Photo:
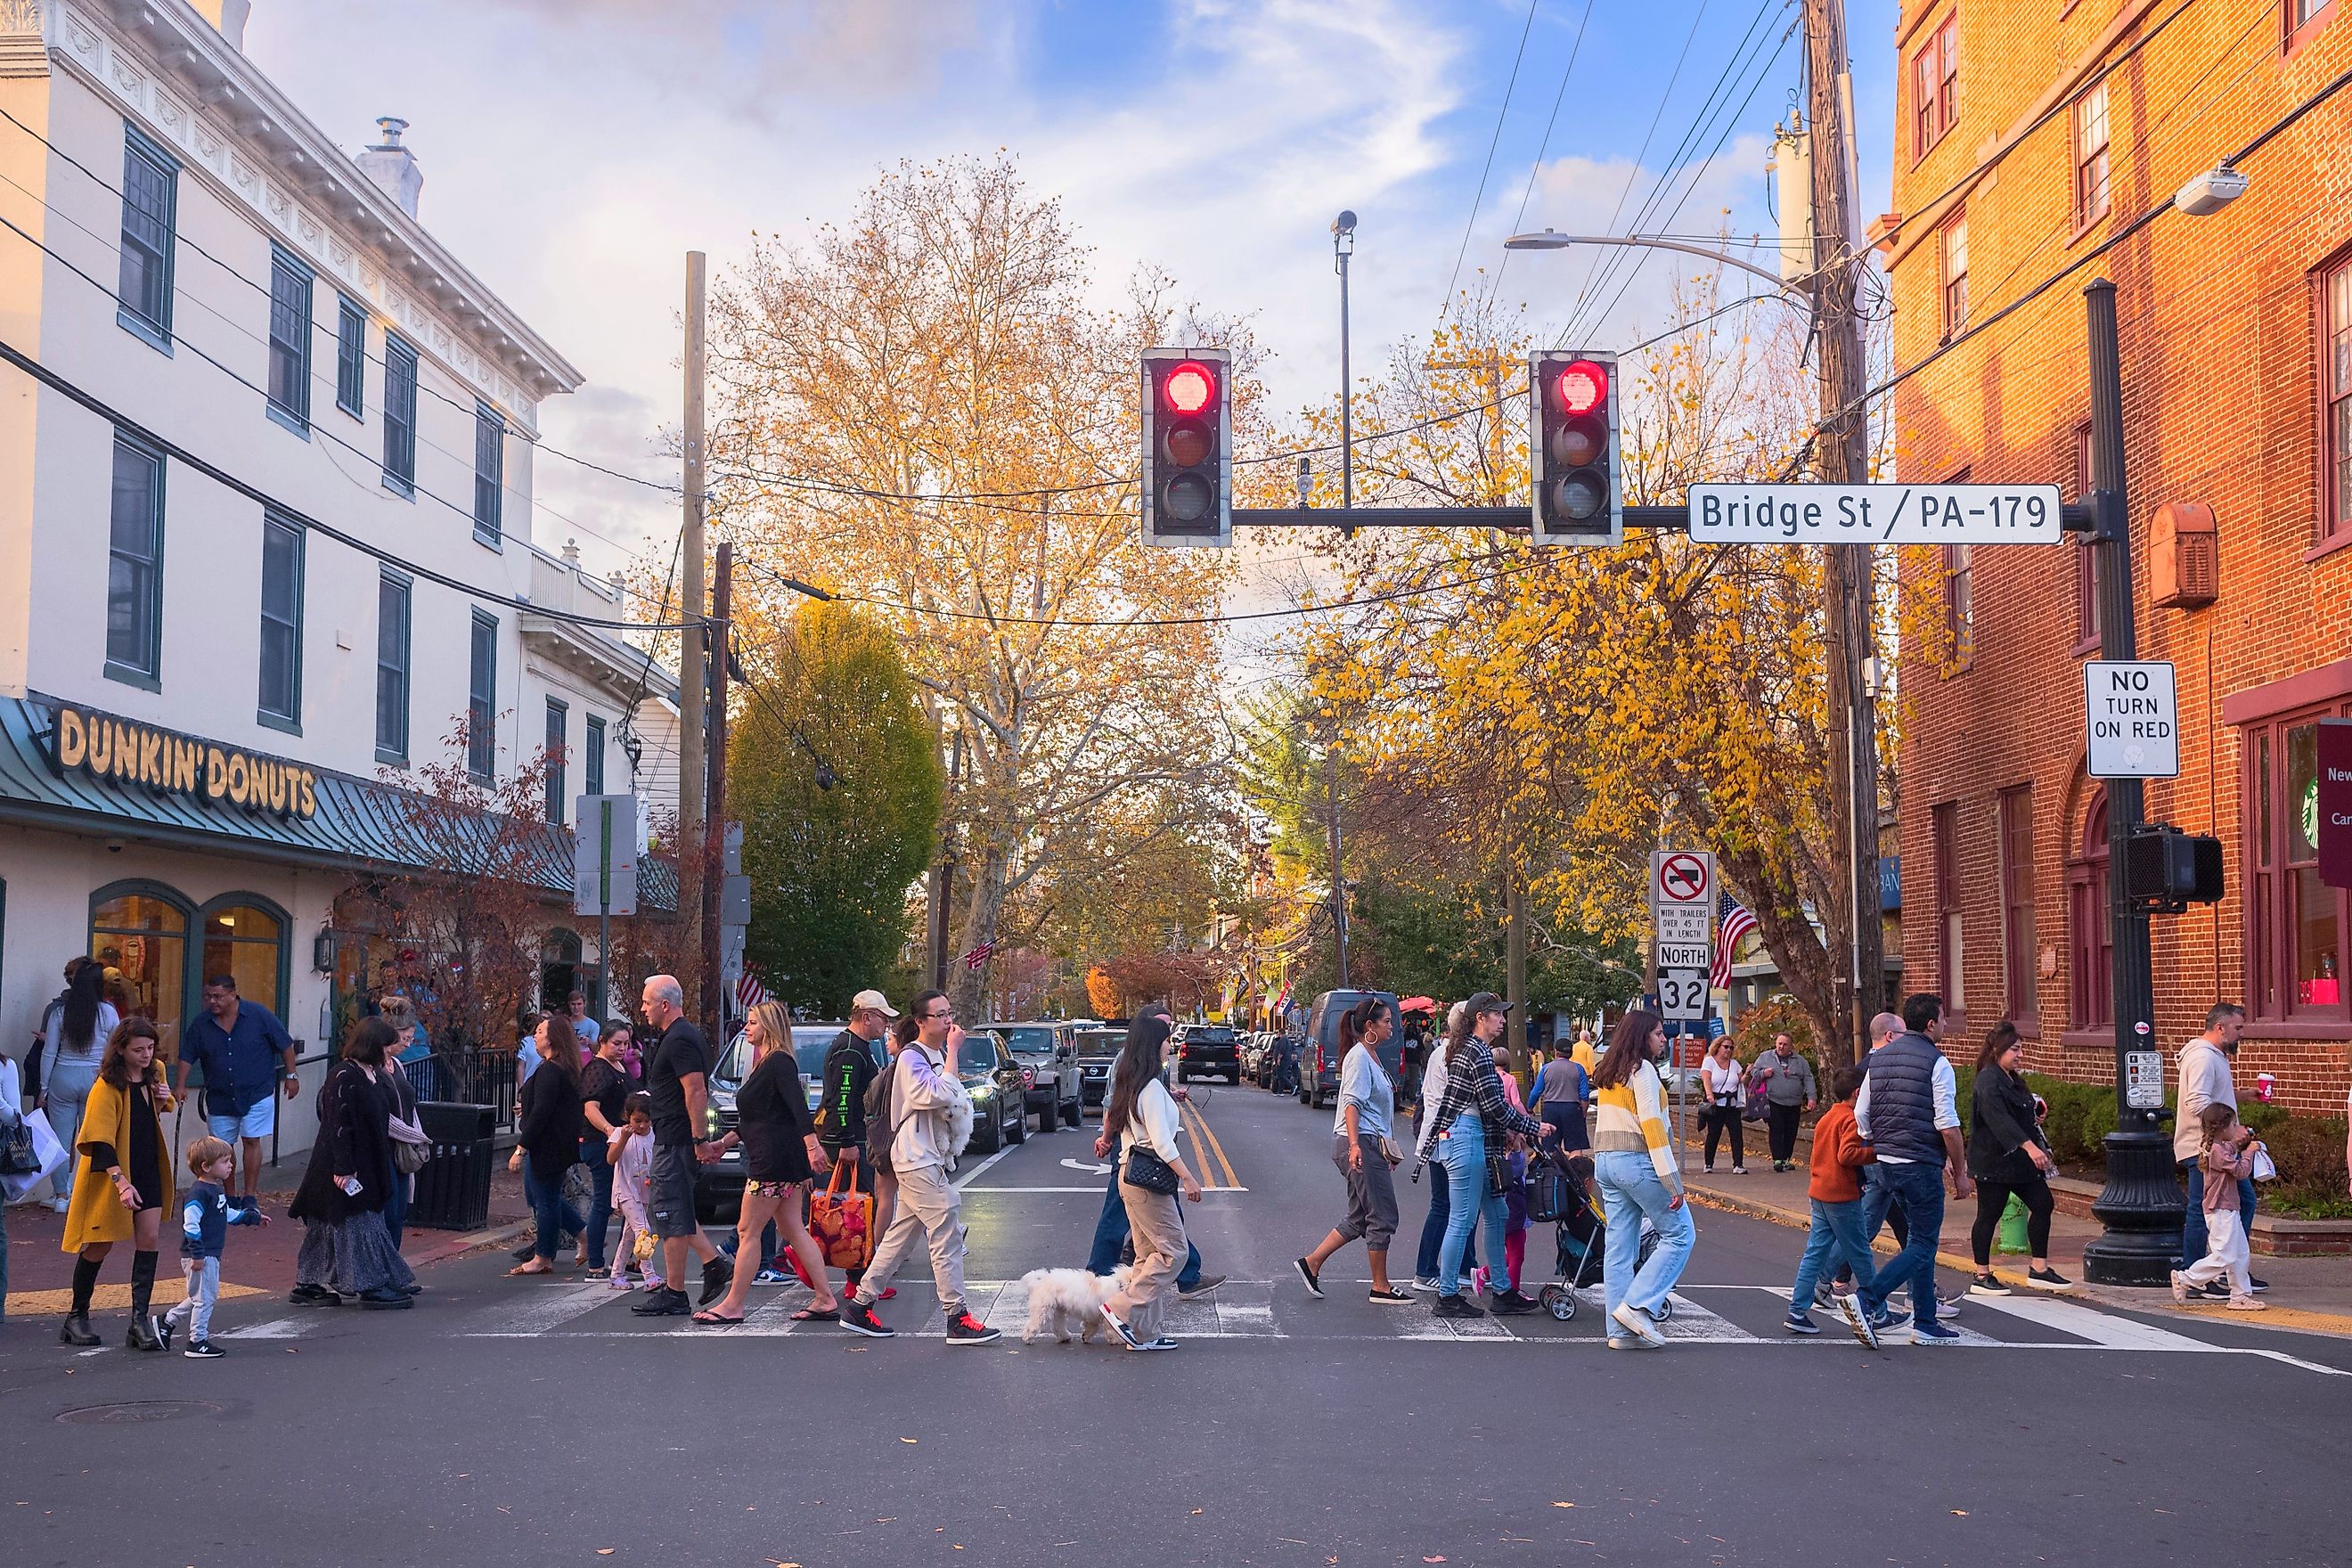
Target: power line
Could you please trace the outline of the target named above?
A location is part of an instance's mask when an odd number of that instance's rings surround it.
[[[292,522],[416,577],[488,603],[573,625],[625,631],[652,632],[684,630],[683,626],[647,624],[596,617],[552,608],[466,583],[434,569],[399,556],[323,522],[235,476],[136,421],[5,341],[0,341],[0,359],[160,452]]]
[[[1511,233],[1518,232],[1541,169],[1573,69],[1579,57],[1593,7],[1593,0],[1587,0],[1566,66],[1563,70],[1556,94],[1521,200],[1511,226]],[[1496,273],[1495,289],[1498,291],[1513,254],[1507,247]]]
[[[1498,107],[1496,125],[1453,269],[1439,311],[1441,318],[1452,301],[1461,268],[1483,199],[1484,191],[1493,165],[1539,0],[1530,0],[1501,103]]]

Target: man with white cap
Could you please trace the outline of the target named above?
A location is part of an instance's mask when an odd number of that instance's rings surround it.
[[[869,1131],[866,1111],[867,1091],[879,1068],[877,1047],[898,1015],[879,990],[868,989],[858,992],[850,1005],[847,1025],[829,1044],[821,1072],[817,1120],[820,1141],[836,1164],[845,1164],[857,1189],[876,1195],[871,1234],[879,1237],[887,1227],[890,1217],[889,1195],[881,1190],[883,1174],[863,1160]],[[850,1271],[847,1282],[855,1289],[864,1270]]]

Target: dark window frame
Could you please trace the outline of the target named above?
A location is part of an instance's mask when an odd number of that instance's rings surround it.
[[[118,428],[110,453],[107,617],[108,621],[102,673],[108,679],[155,692],[161,690],[163,572],[168,468],[162,451]],[[117,547],[114,470],[126,450],[152,465],[152,483],[148,512],[149,552],[145,557],[129,556]],[[144,661],[119,657],[112,627],[117,559],[127,559],[148,578],[142,633]]]
[[[268,360],[266,410],[271,420],[307,439],[310,427],[311,355],[317,278],[311,268],[274,242],[270,248],[270,282],[266,339]],[[281,299],[281,285],[290,292]]]
[[[420,356],[415,346],[396,334],[387,331],[384,341],[385,395],[383,417],[383,486],[405,499],[414,499],[417,427],[416,412]]]
[[[501,413],[490,404],[478,400],[475,412],[476,425],[473,531],[475,540],[491,549],[503,550],[502,524],[506,422]]]
[[[118,324],[164,353],[173,353],[176,245],[176,193],[181,163],[174,155],[126,122],[121,213],[118,237],[123,262],[128,260],[133,247],[152,260],[152,272],[142,270],[142,279],[152,277],[154,284],[153,311],[125,298],[121,264],[118,268]],[[142,171],[152,174],[162,184],[163,211],[159,216],[135,205],[134,192]],[[160,228],[160,245],[154,243],[155,237],[133,234],[134,216]]]
[[[1968,668],[1972,661],[1974,624],[1972,546],[1963,543],[1937,546],[1944,620],[1949,645],[1948,671],[1955,672]]]
[[[1909,58],[1909,87],[1912,97],[1911,131],[1913,163],[1920,162],[1949,133],[1958,120],[1957,88],[1958,64],[1957,16],[1954,12],[1928,31],[1925,41]]]
[[[2102,77],[2075,98],[2069,110],[2070,150],[2073,176],[2074,231],[2079,235],[2107,216],[2112,205],[2112,106],[2106,78]],[[2085,115],[2095,99],[2098,142],[2095,147],[2086,147],[2084,140],[2089,125]]]
[[[602,716],[592,713],[585,716],[583,746],[583,794],[598,796],[604,793],[605,776],[605,751],[608,744],[606,723]]]
[[[2113,1026],[2112,980],[2113,929],[2109,906],[2110,848],[2107,837],[2107,801],[2103,784],[2091,781],[2075,852],[2067,864],[2070,954],[2068,1033],[2104,1037]],[[2095,1044],[2095,1038],[2078,1043]]]
[[[495,780],[499,618],[478,608],[472,612],[469,650],[467,764],[468,773],[478,784],[488,785]]]
[[[1937,912],[1937,993],[1952,1014],[1958,1016],[1966,1012],[1965,954],[1965,921],[1959,875],[1958,826],[1959,801],[1937,803],[1930,808],[1931,850],[1934,902]]]
[[[299,735],[301,727],[307,531],[299,522],[273,511],[265,511],[262,521],[261,585],[258,634],[257,721],[267,727]],[[270,570],[272,530],[290,540],[291,582],[289,612],[273,616],[270,605]],[[284,707],[272,707],[265,661],[273,627],[287,639]]]
[[[413,658],[414,581],[407,574],[386,568],[380,574],[378,603],[375,758],[380,763],[404,768],[408,765]],[[386,660],[386,598],[395,593],[398,598],[395,638],[396,663]],[[391,713],[397,722],[387,733],[387,679],[396,689]]]
[[[2344,988],[2346,933],[2352,929],[2352,893],[2317,883],[2315,844],[2297,845],[2297,805],[2287,798],[2294,734],[2322,720],[2352,717],[2352,700],[2336,698],[2241,721],[2242,868],[2242,931],[2245,958],[2245,993],[2251,1026],[2280,1033],[2340,1039],[2352,1020]],[[2302,899],[2315,885],[2334,905],[2336,972],[2314,981],[2333,980],[2336,1001],[2305,1001],[2295,960]]]
[[[562,826],[566,820],[564,803],[570,707],[567,701],[551,695],[546,700],[543,765],[545,783],[545,815],[551,825]]]
[[[2352,539],[2352,248],[2347,248],[2325,263],[2313,273],[2315,353],[2314,385],[2317,465],[2315,477],[2316,512],[2316,549],[2331,549]]]
[[[1998,861],[2000,877],[2005,1016],[2024,1033],[2033,1033],[2039,1023],[2039,968],[2040,937],[2035,894],[2033,837],[2033,785],[2029,783],[2000,789],[1997,798]]]
[[[364,420],[364,383],[367,365],[366,344],[367,312],[363,306],[339,293],[338,300],[336,407],[356,419]]]
[[[1964,205],[1952,213],[1937,226],[1936,237],[1941,342],[1948,342],[1966,329],[1969,314],[1969,260],[1968,214]],[[1954,236],[1958,236],[1958,266],[1956,271],[1953,265]]]
[[[2335,17],[2339,8],[2336,0],[2325,0],[2305,11],[2299,0],[2281,0],[2282,57],[2291,58],[2312,41]]]

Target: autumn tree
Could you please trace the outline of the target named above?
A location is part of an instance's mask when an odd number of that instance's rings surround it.
[[[940,816],[942,779],[934,740],[897,645],[872,616],[834,604],[810,603],[785,619],[775,642],[743,646],[747,681],[729,732],[729,802],[744,826],[742,865],[753,889],[745,959],[770,989],[791,1005],[843,1017],[856,992],[878,984],[895,965],[911,926],[908,891],[931,857]]]
[[[1089,829],[1097,819],[1132,818],[1212,784],[1223,760],[1216,738],[1218,647],[1210,624],[1232,568],[1213,552],[1144,550],[1137,542],[1138,350],[1152,342],[1220,343],[1235,351],[1239,438],[1263,438],[1251,341],[1232,325],[1176,308],[1163,279],[1141,277],[1123,307],[1099,308],[1090,261],[1053,201],[1034,195],[1009,160],[962,160],[890,170],[861,195],[852,214],[798,245],[766,237],[714,290],[710,332],[714,415],[711,449],[727,521],[751,567],[738,590],[746,617],[774,616],[786,575],[874,608],[898,641],[950,764],[945,831],[960,868],[953,952],[998,942],[1007,910],[1049,875],[1076,882],[1108,871],[1135,849],[1135,840]],[[957,969],[958,1006],[975,1009],[988,976]]]

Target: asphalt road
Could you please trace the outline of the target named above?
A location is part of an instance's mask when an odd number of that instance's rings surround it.
[[[1250,1089],[1217,1090],[1205,1110],[1219,1186],[1188,1215],[1211,1270],[1234,1276],[1212,1301],[1178,1310],[1176,1353],[1018,1342],[1019,1292],[998,1288],[1032,1267],[1082,1262],[1100,1194],[1087,1131],[1046,1136],[963,1173],[974,1306],[1016,1331],[992,1348],[949,1350],[920,1263],[883,1312],[901,1337],[879,1342],[783,1322],[799,1291],[755,1290],[751,1325],[720,1332],[636,1320],[601,1286],[506,1280],[500,1255],[438,1266],[415,1311],[299,1313],[267,1299],[225,1302],[215,1327],[230,1356],[211,1363],[125,1352],[120,1314],[100,1315],[108,1349],[73,1353],[43,1320],[0,1327],[0,1495],[7,1563],[251,1567],[382,1563],[1002,1564],[2105,1563],[2343,1563],[2352,1534],[2352,1342],[2215,1321],[2181,1326],[2036,1297],[1965,1306],[1962,1347],[1867,1352],[1834,1330],[1798,1342],[1775,1328],[1801,1241],[1795,1231],[1706,1210],[1666,1351],[1608,1352],[1592,1305],[1566,1325],[1531,1318],[1455,1331],[1418,1307],[1375,1308],[1362,1299],[1360,1252],[1334,1262],[1330,1300],[1308,1300],[1288,1266],[1341,1212],[1328,1117]],[[1405,1186],[1406,1238],[1416,1236],[1426,1187]],[[1543,1228],[1531,1238],[1531,1278],[1553,1250]]]

